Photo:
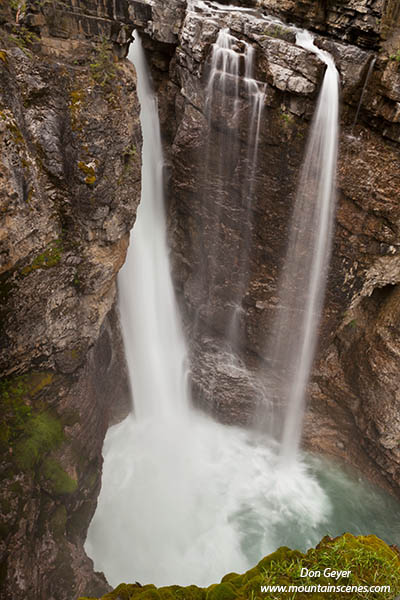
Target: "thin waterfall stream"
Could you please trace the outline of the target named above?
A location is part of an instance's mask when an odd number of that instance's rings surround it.
[[[376,57],[372,57],[368,69],[362,89],[356,112],[352,126],[351,131],[352,133],[357,122],[359,115],[363,102],[366,90],[374,68],[376,61]]]
[[[392,517],[399,506],[390,498],[327,461],[296,452],[294,460],[282,462],[279,443],[268,436],[236,427],[222,425],[192,408],[187,386],[187,352],[171,280],[163,192],[163,162],[156,99],[152,89],[140,39],[137,34],[129,55],[137,70],[143,139],[142,162],[142,197],[126,263],[120,275],[121,314],[128,365],[133,388],[134,410],[123,422],[110,428],[105,439],[102,486],[96,511],[89,529],[85,547],[97,570],[104,572],[110,584],[138,581],[142,583],[207,585],[220,579],[226,572],[244,572],[270,552],[283,545],[304,549],[316,544],[324,534],[337,535],[346,530],[355,533],[375,533],[391,542],[400,541],[400,531]]]
[[[339,96],[339,78],[333,59],[329,54],[313,45],[313,37],[306,31],[297,33],[296,41],[298,45],[315,54],[327,67],[310,131],[290,226],[288,247],[280,285],[280,308],[272,334],[273,370],[279,373],[285,416],[283,421],[282,456],[287,460],[292,460],[299,447],[306,390],[314,356],[329,264],[335,205],[335,181],[337,154]]]

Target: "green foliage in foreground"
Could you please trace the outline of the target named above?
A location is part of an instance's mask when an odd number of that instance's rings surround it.
[[[219,584],[212,585],[207,588],[171,586],[158,588],[152,585],[121,584],[113,591],[103,596],[101,600],[295,600],[336,600],[340,598],[371,600],[375,599],[392,600],[400,593],[400,553],[394,548],[390,547],[375,536],[355,537],[349,533],[337,538],[325,537],[315,549],[310,549],[306,554],[283,547],[260,561],[257,566],[242,575],[231,573],[225,576]],[[349,593],[325,592],[261,592],[261,586],[278,585],[319,586],[324,586],[390,586],[390,592],[353,592]],[[336,579],[322,575],[326,567],[338,571],[351,571],[350,576]],[[303,567],[313,571],[320,571],[322,576],[312,577],[299,577]],[[78,600],[100,600],[96,598],[82,598]]]

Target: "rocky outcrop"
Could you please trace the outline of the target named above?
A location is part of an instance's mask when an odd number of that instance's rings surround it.
[[[1,501],[3,521],[0,528],[1,599],[43,598],[69,600],[81,593],[102,593],[108,589],[104,577],[94,574],[91,562],[84,553],[83,545],[100,486],[102,442],[108,425],[127,411],[130,398],[116,310],[116,275],[124,260],[140,191],[140,132],[133,66],[121,59],[132,25],[127,25],[126,15],[107,4],[25,3],[17,10],[1,4],[0,61],[0,199],[2,226],[0,237],[0,323],[1,415],[0,442],[4,457],[1,468]]]
[[[329,36],[357,46],[378,50],[381,42],[381,22],[388,2],[384,0],[287,0],[280,1],[276,0],[262,0],[262,5],[264,9],[283,18],[289,22],[293,22],[303,27],[315,30]]]

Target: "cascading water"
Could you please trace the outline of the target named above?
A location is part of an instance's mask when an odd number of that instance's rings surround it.
[[[135,414],[108,430],[103,451],[104,460],[102,486],[96,512],[90,526],[85,547],[97,570],[102,570],[112,585],[127,581],[164,585],[173,583],[207,585],[218,580],[227,572],[246,570],[266,554],[283,545],[304,549],[316,543],[327,533],[335,535],[346,529],[355,533],[371,533],[371,513],[374,517],[374,532],[392,542],[400,538],[390,515],[396,510],[388,500],[360,483],[355,484],[345,475],[317,460],[297,457],[296,461],[282,465],[277,443],[236,427],[225,427],[191,409],[185,383],[186,352],[170,277],[163,199],[163,163],[156,102],[150,86],[140,40],[136,38],[129,56],[137,69],[143,138],[142,197],[126,265],[121,276],[121,313],[129,367],[134,395]]]
[[[338,75],[332,56],[314,45],[312,37],[307,31],[297,33],[297,44],[318,56],[327,66],[310,132],[290,226],[288,247],[279,289],[280,304],[272,336],[271,346],[272,370],[279,376],[281,393],[285,413],[282,442],[282,456],[286,459],[294,459],[299,446],[306,389],[314,355],[329,263],[335,204],[335,181],[337,154],[339,91]]]
[[[183,415],[188,409],[185,387],[186,349],[179,320],[169,268],[168,248],[167,244],[163,184],[163,160],[156,99],[147,76],[144,55],[140,48],[140,39],[132,47],[130,58],[135,65],[138,79],[138,95],[141,108],[141,121],[143,141],[142,196],[147,201],[140,204],[137,215],[137,222],[132,235],[135,252],[128,252],[127,260],[120,274],[119,281],[122,328],[129,370],[136,375],[131,379],[136,415],[139,420],[157,417],[170,418],[171,414]]]
[[[233,209],[239,211],[242,230],[232,249],[235,260],[230,276],[232,291],[231,297],[227,303],[224,298],[224,307],[230,314],[226,319],[226,337],[234,348],[237,343],[240,316],[242,312],[241,304],[248,282],[248,260],[251,247],[252,216],[251,212],[258,153],[260,126],[265,94],[265,85],[258,83],[254,77],[254,48],[249,44],[237,38],[230,33],[228,28],[222,28],[212,48],[210,69],[206,91],[206,111],[208,122],[207,154],[203,176],[204,194],[204,201],[209,204],[208,217],[212,222],[211,228],[213,233],[209,240],[209,258],[206,275],[203,279],[208,281],[209,290],[206,313],[213,302],[219,300],[213,297],[219,291],[217,282],[221,277],[221,248],[226,248],[222,224],[224,220],[224,211]],[[247,119],[242,113],[247,111]],[[212,188],[207,187],[212,182]]]
[[[362,106],[365,93],[371,76],[376,62],[376,57],[373,57],[370,62],[365,80],[363,86],[359,101],[354,119],[351,130],[353,132],[355,126],[357,122],[360,110]]]

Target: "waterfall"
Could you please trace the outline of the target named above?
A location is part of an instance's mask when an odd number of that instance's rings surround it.
[[[226,338],[234,348],[238,343],[240,318],[243,312],[242,300],[247,288],[248,280],[249,255],[251,250],[252,220],[251,210],[254,192],[260,129],[265,93],[265,84],[260,84],[254,77],[254,47],[231,34],[228,28],[221,28],[212,49],[209,74],[206,89],[206,112],[208,123],[207,153],[203,175],[203,202],[208,205],[208,217],[212,222],[212,237],[208,240],[209,260],[203,279],[208,280],[208,295],[206,313],[212,312],[211,304],[218,301],[219,281],[223,275],[221,271],[221,248],[226,248],[232,241],[224,239],[225,233],[222,226],[225,210],[235,210],[240,215],[238,221],[242,223],[242,231],[231,247],[234,260],[230,274],[231,296],[228,302],[224,299],[224,309],[229,313],[224,317]],[[242,115],[247,111],[247,119]]]
[[[356,112],[352,126],[351,131],[352,133],[357,122],[360,110],[363,103],[364,96],[371,76],[376,62],[376,57],[373,57],[370,62],[365,79],[361,93]]]
[[[97,570],[102,570],[111,584],[137,580],[143,583],[207,585],[219,579],[228,571],[245,571],[263,555],[284,543],[301,546],[318,539],[321,524],[330,512],[329,500],[301,461],[283,473],[277,469],[278,457],[275,445],[259,444],[251,431],[221,425],[192,409],[185,388],[185,347],[171,283],[163,202],[162,157],[156,101],[150,86],[142,48],[138,37],[129,55],[137,69],[143,140],[143,181],[141,202],[126,265],[121,275],[121,314],[134,402],[134,412],[121,423],[108,430],[103,449],[104,460],[102,482],[97,508],[89,529],[85,547]],[[288,525],[286,533],[282,533],[282,517]]]
[[[334,536],[346,529],[358,533],[370,533],[370,514],[374,515],[375,532],[384,537],[393,529],[395,511],[363,485],[354,486],[348,478],[328,465],[300,457],[283,467],[276,442],[257,437],[253,432],[235,427],[226,427],[192,409],[185,385],[186,352],[170,276],[162,181],[163,163],[156,100],[151,88],[140,39],[137,35],[129,55],[137,70],[143,137],[142,160],[142,195],[126,264],[120,278],[121,312],[129,371],[133,390],[134,412],[121,423],[108,429],[103,449],[104,460],[101,490],[96,511],[89,528],[85,549],[94,562],[95,569],[104,572],[109,583],[115,586],[124,581],[167,585],[171,584],[207,586],[229,572],[244,572],[279,546],[286,545],[304,550],[315,544],[328,532]],[[377,520],[380,503],[382,510]]]
[[[122,329],[129,371],[136,374],[131,379],[135,413],[138,419],[158,417],[171,418],[184,413],[188,409],[187,392],[185,384],[186,350],[172,284],[169,263],[164,202],[163,160],[156,98],[151,88],[141,42],[139,37],[131,47],[129,57],[136,67],[138,83],[138,95],[141,108],[140,118],[143,138],[142,161],[142,201],[138,209],[136,223],[132,233],[132,243],[124,266],[119,276],[120,306]]]
[[[328,53],[316,47],[310,34],[305,31],[297,33],[297,44],[317,55],[327,66],[310,131],[291,220],[288,247],[279,289],[280,306],[272,338],[272,353],[273,369],[279,374],[286,413],[283,426],[282,455],[285,459],[293,459],[299,447],[306,390],[314,356],[329,264],[335,205],[335,180],[337,156],[339,89],[339,78],[333,59]]]

